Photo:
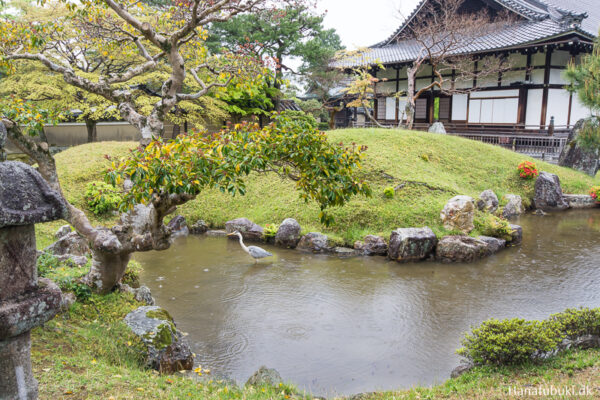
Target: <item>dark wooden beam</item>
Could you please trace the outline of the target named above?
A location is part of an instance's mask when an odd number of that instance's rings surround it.
[[[542,106],[540,122],[540,128],[542,128],[546,125],[547,115],[547,107],[549,91],[550,69],[552,52],[553,52],[552,48],[547,48],[546,51],[545,66],[544,79],[544,83],[542,99]]]

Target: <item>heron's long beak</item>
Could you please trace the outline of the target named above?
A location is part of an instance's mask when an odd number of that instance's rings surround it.
[[[236,234],[234,233],[231,233],[227,234],[227,236],[236,236]]]

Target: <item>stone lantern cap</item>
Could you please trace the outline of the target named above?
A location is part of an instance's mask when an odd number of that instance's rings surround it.
[[[22,162],[0,162],[0,228],[11,226],[19,226],[51,221],[66,218],[68,213],[66,204],[60,195],[54,191],[35,169]]]

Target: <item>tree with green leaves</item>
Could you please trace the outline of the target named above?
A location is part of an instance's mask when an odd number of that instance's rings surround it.
[[[566,72],[566,76],[570,84],[569,89],[577,94],[581,103],[590,108],[593,116],[585,121],[578,134],[577,141],[581,146],[589,150],[596,151],[600,151],[600,40],[597,37],[592,53],[583,56],[579,64],[571,64]]]
[[[341,41],[335,30],[324,28],[323,23],[324,16],[315,13],[312,9],[312,5],[307,3],[287,4],[283,3],[276,8],[253,13],[241,14],[227,21],[214,23],[210,26],[207,46],[214,53],[219,53],[224,49],[238,48],[247,50],[262,60],[272,61],[273,74],[269,78],[269,86],[279,90],[282,86],[284,75],[306,76],[311,70],[326,68],[327,62],[336,51],[342,49]],[[288,62],[293,58],[300,58],[302,62],[298,69],[294,69]]]
[[[140,147],[126,160],[115,160],[110,179],[115,184],[131,181],[120,221],[113,228],[93,226],[85,213],[67,202],[68,212],[67,220],[89,243],[92,253],[92,266],[86,280],[96,291],[105,292],[111,291],[123,276],[132,254],[137,251],[163,250],[169,247],[170,230],[164,223],[164,218],[209,187],[218,187],[233,194],[243,192],[245,176],[253,171],[278,173],[296,181],[302,198],[320,203],[322,222],[329,222],[326,210],[330,207],[342,205],[354,194],[371,194],[368,186],[354,176],[360,164],[362,148],[345,148],[329,143],[324,135],[313,128],[282,117],[263,129],[245,124],[213,135],[202,132],[179,136],[169,143],[163,139],[165,121],[183,103],[226,93],[228,87],[251,87],[262,81],[264,67],[242,52],[232,52],[211,56],[205,47],[207,33],[204,27],[218,21],[226,21],[241,13],[261,12],[272,5],[268,0],[194,0],[152,7],[134,0],[83,0],[76,3],[64,1],[69,12],[66,17],[30,25],[0,16],[0,64],[10,73],[16,72],[19,62],[38,63],[61,77],[67,84],[115,103],[121,118],[139,129],[141,133]],[[43,125],[51,116],[30,101],[9,97],[0,104],[0,121],[6,128],[9,140],[38,164],[39,172],[57,193],[62,194],[55,161],[43,136]],[[93,60],[98,67],[94,73],[87,70]]]

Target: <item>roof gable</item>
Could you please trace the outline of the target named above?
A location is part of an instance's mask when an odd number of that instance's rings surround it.
[[[506,10],[522,19],[530,21],[541,21],[547,19],[551,19],[560,25],[571,28],[581,25],[584,31],[592,36],[597,36],[600,23],[600,8],[597,4],[598,0],[465,0],[465,4],[470,4],[475,7],[478,2],[481,7],[489,6],[492,9],[502,9]],[[374,48],[387,46],[396,42],[402,33],[423,9],[429,0],[422,0],[396,31],[387,39],[373,46]],[[561,4],[560,8],[557,4]],[[588,18],[591,14],[592,18]]]

